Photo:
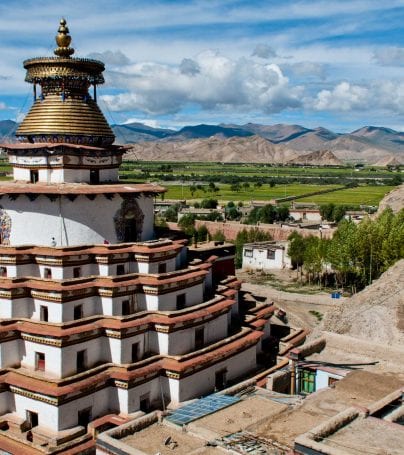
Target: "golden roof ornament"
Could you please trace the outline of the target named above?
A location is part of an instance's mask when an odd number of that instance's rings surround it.
[[[63,58],[69,58],[75,52],[74,49],[69,47],[71,42],[71,37],[69,34],[69,29],[67,26],[66,20],[63,17],[60,21],[60,25],[58,30],[58,34],[55,38],[58,46],[54,51],[55,55]]]

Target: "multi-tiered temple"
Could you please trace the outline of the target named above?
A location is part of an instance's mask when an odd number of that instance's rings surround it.
[[[240,320],[237,295],[240,283],[232,277],[216,286],[212,271],[216,258],[187,263],[186,241],[153,240],[153,197],[165,190],[152,184],[125,185],[118,182],[118,168],[125,149],[112,145],[114,136],[96,102],[96,87],[103,82],[104,63],[94,60],[73,58],[68,28],[62,19],[57,37],[56,57],[26,60],[27,81],[33,84],[34,104],[17,131],[20,143],[3,145],[13,166],[14,181],[0,183],[0,428],[0,447],[12,453],[56,452],[75,446],[81,454],[94,449],[87,432],[89,422],[100,421],[100,427],[127,420],[137,411],[147,411],[152,407],[164,407],[220,389],[254,371],[263,338],[268,337],[271,306],[249,311],[248,325]]]

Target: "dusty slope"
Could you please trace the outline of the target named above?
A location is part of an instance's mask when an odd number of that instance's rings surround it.
[[[324,318],[321,329],[325,331],[346,335],[380,344],[404,346],[404,260],[400,260],[371,285],[356,295],[330,310]]]
[[[344,164],[341,160],[337,159],[335,155],[330,151],[328,150],[321,150],[299,156],[287,162],[293,164],[311,165],[326,166],[336,166]]]
[[[382,213],[385,208],[390,207],[396,214],[400,210],[404,208],[404,183],[388,193],[382,200],[379,205],[377,213],[378,214]]]

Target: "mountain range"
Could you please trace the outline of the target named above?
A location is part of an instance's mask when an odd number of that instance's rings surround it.
[[[117,144],[132,144],[131,151],[127,155],[127,159],[164,160],[195,160],[248,162],[276,162],[285,163],[289,161],[318,164],[324,161],[334,165],[340,162],[360,162],[370,164],[383,165],[404,163],[404,133],[389,128],[370,126],[366,126],[349,133],[336,133],[322,127],[312,129],[297,125],[280,124],[268,125],[249,123],[242,125],[231,124],[186,126],[179,130],[156,128],[139,123],[129,123],[120,125],[112,125]],[[0,121],[0,142],[12,141],[18,124],[10,120]]]

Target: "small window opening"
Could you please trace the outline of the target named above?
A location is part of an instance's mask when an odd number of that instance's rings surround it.
[[[92,414],[92,407],[84,409],[78,411],[78,425],[80,426],[87,427],[87,425],[91,422]]]
[[[122,316],[130,315],[131,313],[131,307],[130,302],[129,300],[126,300],[122,301]]]
[[[26,410],[26,415],[27,429],[30,429],[34,427],[38,426],[38,413],[32,411]]]
[[[79,373],[85,371],[87,366],[86,357],[86,350],[81,350],[83,351],[78,351],[76,355],[76,362],[77,372]]]
[[[99,170],[90,170],[90,184],[99,184],[100,182],[100,175]]]
[[[177,295],[176,300],[176,302],[177,310],[181,310],[185,308],[186,304],[186,294],[184,293],[182,294]]]
[[[226,385],[226,382],[227,370],[225,369],[218,371],[215,374],[215,390],[220,390],[224,389]]]
[[[149,412],[150,408],[150,400],[148,392],[147,394],[141,395],[140,398],[140,409],[141,411],[146,413]]]
[[[37,183],[39,179],[39,174],[37,170],[30,170],[30,182],[33,183]]]
[[[203,348],[204,344],[204,329],[203,327],[201,328],[197,328],[195,331],[195,350],[198,350]]]
[[[139,352],[139,343],[134,343],[133,345],[132,343],[131,354],[131,359],[132,363],[137,362],[139,359],[140,361]]]
[[[51,268],[44,268],[44,278],[47,279],[52,279],[52,272]]]
[[[42,306],[41,304],[40,309],[40,320],[46,322],[48,322],[48,307],[46,306]]]
[[[45,355],[44,353],[36,352],[35,355],[35,369],[39,371],[45,371]]]
[[[81,305],[76,305],[74,308],[74,320],[77,320],[82,318],[83,316],[83,306]]]

